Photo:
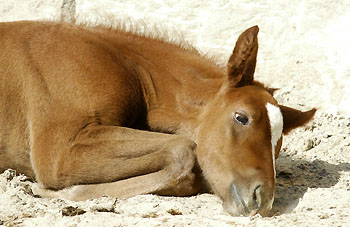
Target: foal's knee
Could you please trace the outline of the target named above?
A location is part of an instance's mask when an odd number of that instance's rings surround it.
[[[186,138],[182,137],[177,137],[167,144],[167,148],[169,152],[169,158],[167,166],[165,169],[167,173],[166,179],[167,185],[161,190],[157,192],[157,194],[164,195],[181,196],[185,196],[192,195],[198,192],[199,188],[196,182],[196,177],[192,170],[195,166],[196,158],[195,152],[196,148],[196,144],[192,141]]]
[[[194,166],[196,157],[195,156],[196,145],[193,141],[183,137],[176,137],[169,145],[168,149],[170,150],[170,154],[169,167],[172,172],[175,176],[173,177],[177,178],[180,178],[185,176],[191,173]]]

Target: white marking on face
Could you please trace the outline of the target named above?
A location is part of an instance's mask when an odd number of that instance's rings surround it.
[[[272,153],[272,157],[274,173],[274,178],[276,179],[275,157],[275,148],[279,139],[281,138],[283,129],[283,117],[280,108],[270,103],[267,103],[266,106],[268,116],[270,123],[271,137]],[[272,198],[269,203],[267,207],[271,209],[274,199],[274,194],[273,192]]]
[[[266,106],[268,116],[270,123],[271,137],[272,153],[273,163],[274,175],[276,178],[275,159],[275,148],[277,144],[277,143],[281,137],[283,128],[283,117],[280,108],[270,103],[267,103]]]

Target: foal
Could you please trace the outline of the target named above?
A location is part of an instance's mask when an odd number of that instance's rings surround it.
[[[269,91],[253,79],[258,47],[258,26],[250,28],[241,34],[227,65],[227,70],[222,69],[209,59],[202,56],[194,49],[186,49],[159,39],[154,39],[122,31],[98,27],[92,28],[61,23],[24,21],[0,24],[0,172],[10,167],[36,179],[39,184],[35,191],[42,196],[75,200],[82,200],[105,195],[121,198],[148,193],[164,195],[184,196],[198,193],[204,181],[223,201],[224,208],[233,215],[267,214],[273,204],[275,187],[275,164],[282,142],[282,135],[306,123],[313,117],[315,110],[303,112],[278,104]]]

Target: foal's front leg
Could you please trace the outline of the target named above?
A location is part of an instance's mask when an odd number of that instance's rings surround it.
[[[40,186],[33,189],[34,193],[44,197],[59,198],[64,198],[72,200],[83,200],[98,197],[105,195],[120,198],[149,193],[168,194],[181,196],[194,194],[200,189],[194,185],[195,176],[192,172],[195,162],[194,150],[196,146],[192,141],[180,136],[149,132],[114,126],[105,126],[95,125],[86,128],[78,134],[73,145],[65,148],[53,146],[54,151],[47,155],[38,142],[33,144],[34,149],[32,159]],[[57,167],[55,171],[48,171],[52,164]],[[40,158],[45,155],[45,159]]]

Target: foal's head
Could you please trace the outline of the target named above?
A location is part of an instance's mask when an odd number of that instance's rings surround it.
[[[275,160],[278,156],[282,143],[282,135],[287,133],[294,128],[304,125],[313,117],[315,109],[303,113],[294,109],[279,105],[270,92],[259,83],[253,81],[258,46],[257,35],[259,27],[255,26],[242,33],[237,42],[232,55],[228,63],[228,76],[216,96],[207,106],[201,118],[201,123],[198,138],[198,161],[213,191],[223,199],[224,208],[233,215],[249,215],[257,213],[266,215],[271,208],[274,198],[276,173],[275,166]]]

